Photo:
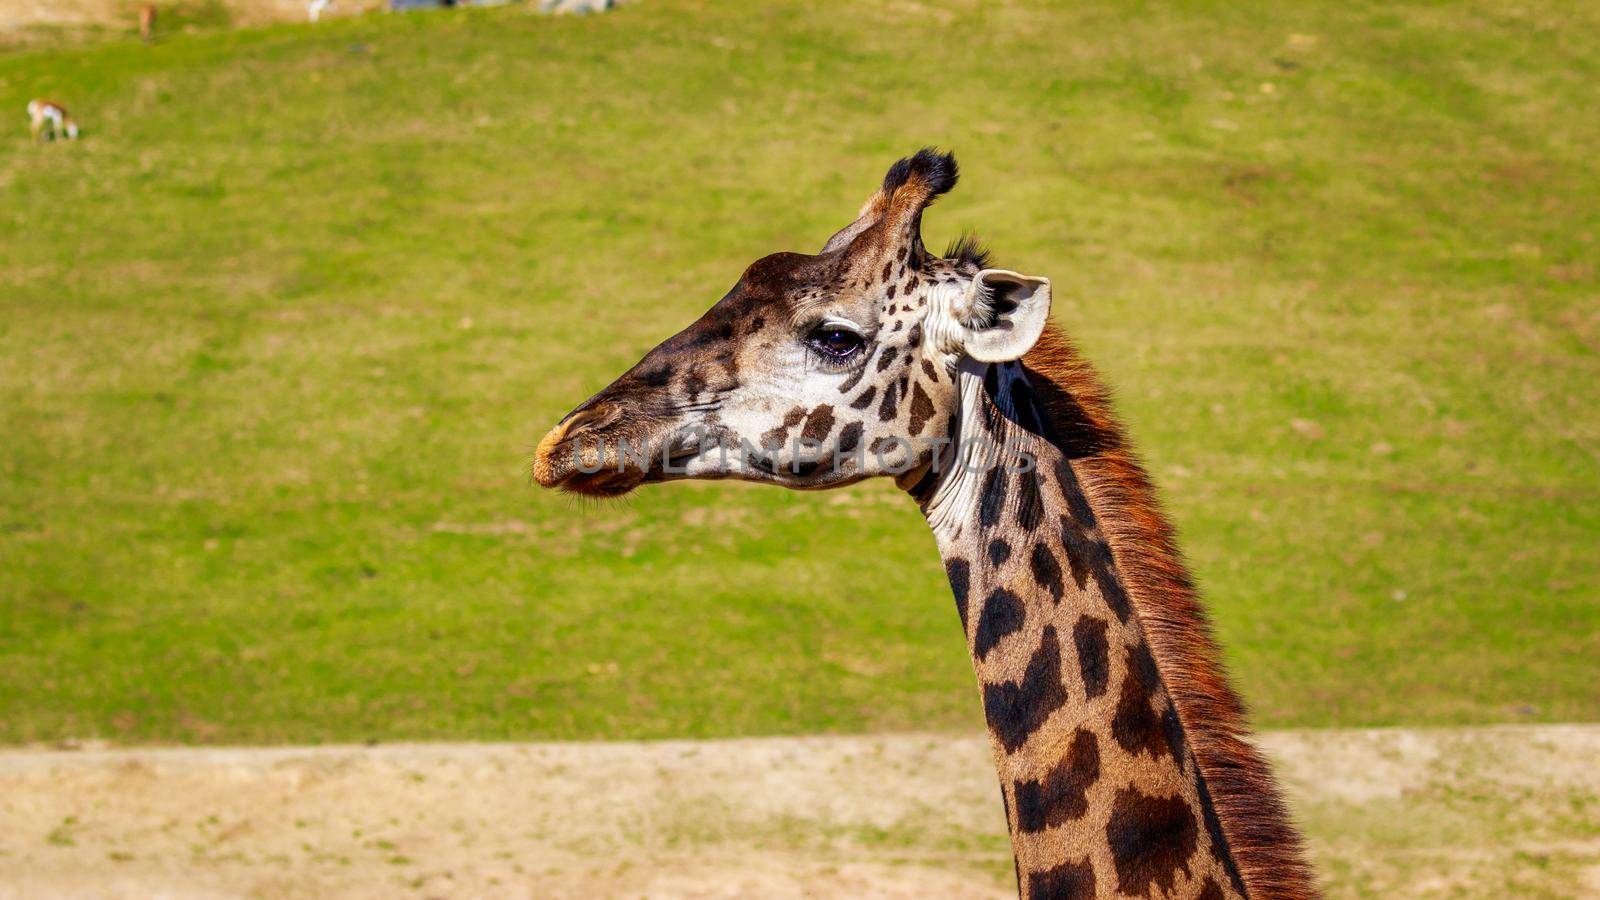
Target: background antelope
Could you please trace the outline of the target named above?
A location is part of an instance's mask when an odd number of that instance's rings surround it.
[[[60,138],[74,139],[78,137],[78,125],[63,106],[55,101],[36,99],[28,102],[27,109],[30,119],[30,128],[33,139],[37,141],[46,139],[53,140]]]

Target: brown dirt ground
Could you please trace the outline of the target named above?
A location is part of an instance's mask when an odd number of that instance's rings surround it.
[[[0,751],[0,897],[929,897],[1013,896],[1004,829],[986,742],[980,737],[894,735],[648,743],[306,747],[259,749],[23,749]],[[1470,729],[1282,732],[1265,736],[1333,897],[1600,897],[1600,725]]]

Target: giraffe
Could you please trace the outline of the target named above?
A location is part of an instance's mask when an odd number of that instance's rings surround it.
[[[1268,766],[1251,742],[1241,703],[1224,678],[1210,629],[1172,535],[1097,376],[1052,323],[1050,280],[990,267],[987,251],[965,236],[940,257],[926,250],[920,235],[923,211],[958,181],[954,156],[928,148],[895,163],[853,222],[832,236],[818,254],[778,253],[754,262],[721,301],[559,422],[535,449],[531,475],[541,485],[590,496],[619,497],[648,482],[733,478],[803,489],[831,488],[889,476],[917,502],[937,541],[977,677],[1023,897],[1314,898],[1319,893]]]

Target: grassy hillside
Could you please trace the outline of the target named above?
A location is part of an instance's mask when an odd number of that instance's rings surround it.
[[[920,516],[886,485],[812,496],[723,484],[648,489],[622,505],[582,505],[527,486],[525,458],[544,427],[722,294],[748,261],[776,249],[813,250],[852,213],[892,159],[928,142],[956,149],[967,176],[927,220],[930,244],[975,227],[1005,266],[1054,278],[1059,321],[1106,371],[1180,526],[1242,688],[1265,725],[1439,723],[1600,718],[1600,651],[1599,172],[1600,7],[1581,4],[1187,4],[1179,10],[989,2],[739,4],[650,0],[601,17],[552,19],[518,8],[389,16],[1,56],[0,225],[0,740],[265,741],[415,738],[636,737],[976,726],[977,704],[950,597]],[[84,140],[30,146],[19,110],[32,94],[55,95],[82,114]]]

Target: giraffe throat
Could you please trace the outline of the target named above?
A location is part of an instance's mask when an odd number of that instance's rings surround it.
[[[960,401],[951,453],[970,454],[901,482],[915,495],[936,537],[972,657],[1003,794],[1021,894],[1026,897],[1144,896],[1219,899],[1246,895],[1205,782],[1081,475],[1074,464],[1071,441],[1056,433],[1029,373],[1020,363],[985,364],[962,360],[957,376]]]

